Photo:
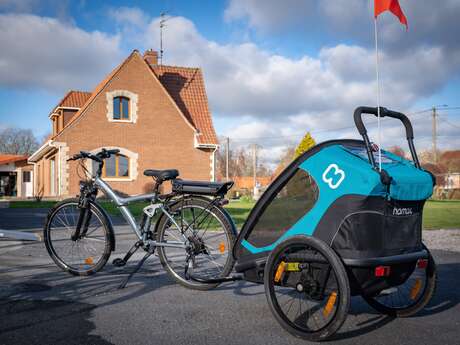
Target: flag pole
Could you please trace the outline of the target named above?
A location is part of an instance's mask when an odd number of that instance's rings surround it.
[[[377,90],[377,108],[378,130],[378,155],[379,167],[379,171],[381,171],[381,139],[380,116],[380,84],[379,65],[378,42],[378,32],[377,17],[374,17],[375,45],[375,50],[376,68]]]

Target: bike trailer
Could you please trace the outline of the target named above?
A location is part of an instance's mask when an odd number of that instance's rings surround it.
[[[240,233],[233,251],[234,257],[237,261],[236,270],[243,273],[246,280],[262,282],[265,262],[271,251],[281,242],[295,235],[312,236],[326,243],[338,254],[347,269],[352,294],[372,294],[389,286],[401,284],[411,273],[412,269],[405,269],[405,263],[428,257],[421,240],[422,212],[425,200],[431,196],[434,182],[433,176],[420,167],[412,142],[412,127],[405,123],[413,160],[407,160],[384,150],[381,151],[381,170],[376,163],[378,159],[378,150],[370,144],[361,121],[361,112],[376,113],[376,108],[358,108],[354,118],[365,140],[333,140],[317,145],[299,157],[278,176],[254,207]],[[394,265],[391,278],[384,281],[374,278],[374,268],[379,265],[399,264],[400,269]],[[382,108],[382,116],[396,117],[394,113]]]

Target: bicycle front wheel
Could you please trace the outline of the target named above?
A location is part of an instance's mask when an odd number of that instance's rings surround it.
[[[177,241],[185,243],[186,248],[158,247],[158,253],[162,264],[166,271],[180,284],[186,287],[199,290],[207,290],[215,287],[219,284],[213,284],[202,283],[191,280],[186,273],[192,273],[194,277],[202,279],[211,279],[225,277],[229,275],[233,267],[232,249],[235,238],[232,225],[222,209],[217,206],[210,207],[210,201],[195,198],[182,200],[171,207],[170,212],[174,221],[163,215],[159,221],[157,236],[159,242]]]
[[[44,229],[44,240],[47,251],[55,263],[62,269],[72,274],[81,276],[93,274],[103,268],[109,258],[113,246],[111,233],[108,219],[95,204],[90,203],[90,208],[85,210],[88,214],[86,225],[83,225],[78,237],[75,236],[78,220],[81,215],[82,210],[78,205],[77,199],[70,199],[59,203],[50,211]]]

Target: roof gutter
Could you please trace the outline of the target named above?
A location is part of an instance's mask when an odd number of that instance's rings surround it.
[[[197,148],[208,148],[215,149],[217,150],[220,146],[219,144],[205,143],[198,143],[197,136],[202,134],[200,133],[196,133],[194,139],[194,147]]]
[[[44,144],[28,158],[28,163],[35,163],[39,160],[47,153],[53,148],[55,148],[55,147],[52,140],[49,140]]]
[[[62,109],[65,110],[75,110],[77,111],[81,109],[77,107],[60,106],[54,108],[52,112],[50,113],[49,118],[53,118],[51,117],[59,115],[60,114],[56,113],[57,111]]]

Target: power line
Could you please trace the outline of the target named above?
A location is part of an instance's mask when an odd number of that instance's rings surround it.
[[[442,119],[442,121],[456,128],[460,129],[460,126],[452,123],[449,121],[445,119]]]
[[[246,141],[263,140],[284,139],[297,138],[302,135],[304,135],[306,131],[314,134],[332,131],[339,131],[349,129],[355,129],[355,124],[350,126],[339,127],[333,128],[324,128],[316,130],[308,130],[296,133],[297,134],[283,135],[276,136],[256,137],[248,137],[244,138],[229,137],[233,141],[239,142]],[[412,118],[416,116],[420,116],[426,113],[434,111],[432,107],[428,109],[426,109],[414,112],[407,112],[407,115]],[[367,127],[373,127],[377,124],[377,120],[370,120],[371,122]],[[460,109],[460,107],[451,107],[447,108],[443,108],[442,110],[449,110]]]

